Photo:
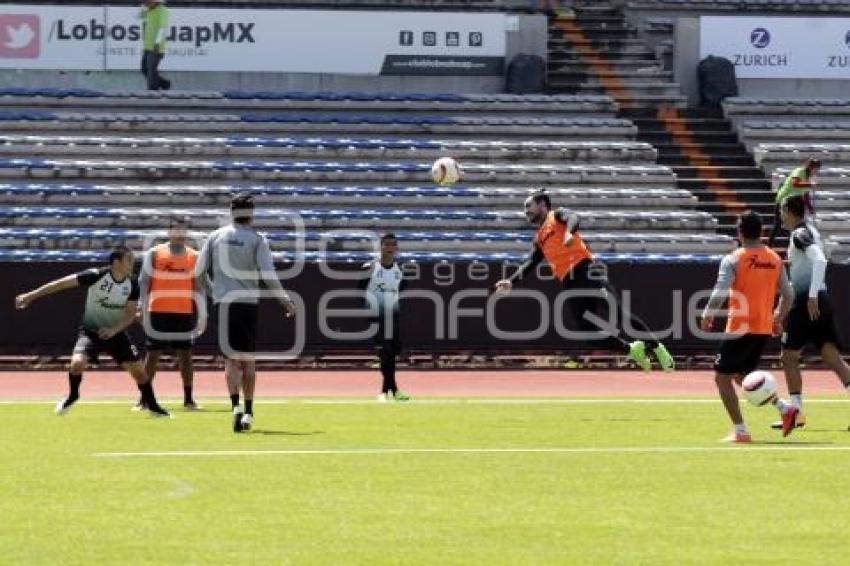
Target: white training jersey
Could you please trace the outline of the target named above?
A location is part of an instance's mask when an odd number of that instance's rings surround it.
[[[790,242],[788,249],[788,258],[790,265],[790,278],[797,300],[803,300],[811,296],[817,296],[818,292],[827,290],[825,279],[825,269],[826,261],[823,243],[819,231],[810,222],[805,222],[791,232]]]
[[[82,323],[83,328],[90,331],[97,331],[114,325],[124,317],[126,303],[139,300],[139,287],[136,279],[131,276],[119,281],[114,279],[110,268],[106,267],[100,269],[94,268],[76,274],[79,286],[88,289]]]
[[[403,274],[398,265],[394,263],[391,267],[386,267],[377,262],[366,264],[365,268],[369,271],[369,278],[366,285],[366,300],[370,309],[378,313],[382,313],[389,309],[398,311],[399,305],[399,296],[403,286]]]

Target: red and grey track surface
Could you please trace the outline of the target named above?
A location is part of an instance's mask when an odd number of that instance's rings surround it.
[[[485,371],[445,371],[401,371],[398,375],[399,386],[414,397],[451,398],[485,397],[513,398],[661,398],[716,397],[713,373],[708,371],[684,371],[667,374],[659,372],[646,374],[634,371],[557,371],[553,370]],[[381,381],[379,371],[259,371],[256,398],[343,398],[372,397],[378,392]],[[55,400],[67,392],[67,374],[59,371],[0,372],[0,400]],[[134,398],[138,393],[128,374],[111,371],[92,371],[85,374],[82,391],[84,399]],[[806,395],[832,395],[844,393],[837,377],[827,371],[803,371]],[[203,371],[195,374],[195,396],[204,399],[217,398],[228,399],[223,372]],[[182,397],[182,382],[175,371],[157,373],[155,384],[157,395],[164,399]],[[785,390],[782,372],[774,372],[783,394]]]

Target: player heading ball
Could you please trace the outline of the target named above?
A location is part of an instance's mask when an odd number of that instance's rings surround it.
[[[579,232],[579,215],[563,208],[553,209],[549,194],[543,188],[532,193],[524,202],[524,212],[527,220],[538,228],[534,238],[532,251],[526,262],[509,278],[496,283],[496,291],[505,294],[510,292],[515,281],[520,280],[545,258],[566,291],[577,292],[565,302],[583,331],[603,331],[607,338],[606,343],[612,348],[628,347],[628,355],[643,371],[650,371],[652,364],[646,353],[647,345],[653,350],[662,369],[670,372],[675,368],[674,360],[665,346],[656,337],[648,344],[641,340],[627,341],[621,325],[614,329],[601,329],[590,320],[593,315],[608,320],[603,315],[610,307],[609,297],[620,307],[615,289],[591,267],[596,263],[592,253]],[[646,323],[632,313],[624,311],[622,319],[629,318],[633,327],[650,336],[654,336]]]

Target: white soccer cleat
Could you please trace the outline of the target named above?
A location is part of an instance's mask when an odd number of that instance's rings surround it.
[[[241,422],[242,431],[246,432],[251,430],[253,423],[253,417],[250,413],[245,413],[242,417],[240,422]]]
[[[379,403],[386,403],[388,400],[388,395],[385,393],[380,393],[382,394],[378,395],[377,400]]]
[[[57,402],[54,411],[57,416],[63,416],[67,414],[71,409],[77,401],[79,399],[70,400],[70,397],[67,397]]]

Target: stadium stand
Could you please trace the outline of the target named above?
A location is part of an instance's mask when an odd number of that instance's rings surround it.
[[[760,98],[736,97],[727,99],[723,103],[724,109],[730,117],[735,118],[748,116],[785,118],[797,116],[806,116],[807,118],[822,117],[827,119],[838,116],[850,116],[850,110],[847,99],[833,98],[799,98],[795,99],[781,98],[768,99]]]
[[[630,162],[645,163],[655,158],[655,151],[649,144],[638,142],[486,141],[445,140],[421,139],[291,138],[236,136],[224,138],[81,136],[0,136],[0,154],[40,156],[50,155],[98,157],[106,150],[113,156],[128,156],[133,157],[154,156],[163,157],[181,155],[220,157],[234,156],[245,157],[257,156],[310,158],[319,155],[340,159],[401,158],[436,158],[446,154],[459,159],[498,158],[510,161],[525,159],[568,159],[603,163],[616,162]]]
[[[724,102],[725,111],[736,127],[741,139],[751,151],[760,156],[765,150],[761,147],[766,146],[794,144],[782,150],[787,153],[781,157],[794,157],[787,152],[810,150],[827,157],[832,146],[850,142],[850,99],[782,99],[732,98]],[[839,155],[840,149],[835,148]]]
[[[735,235],[735,222],[739,212],[749,207],[769,216],[772,212],[769,181],[739,140],[731,122],[717,109],[688,107],[679,85],[673,80],[669,65],[674,20],[668,18],[629,19],[622,3],[608,2],[571,3],[572,10],[552,16],[550,26],[549,81],[551,92],[603,93],[612,97],[620,107],[619,116],[630,120],[638,129],[637,140],[652,144],[658,151],[658,163],[669,166],[677,177],[677,186],[694,194],[699,200],[698,209],[717,217],[719,233]]]
[[[846,143],[782,143],[778,144],[770,143],[759,143],[753,148],[757,160],[765,170],[772,173],[776,170],[791,165],[803,163],[808,157],[815,157],[828,162],[830,167],[821,172],[821,177],[830,178],[835,166],[842,167],[850,165],[850,146]],[[845,142],[850,140],[849,135]]]
[[[246,112],[261,110],[323,110],[325,114],[357,112],[362,113],[417,113],[421,111],[433,114],[448,111],[474,115],[490,112],[514,111],[521,115],[550,114],[559,112],[576,113],[582,116],[614,116],[618,107],[610,97],[597,95],[579,96],[555,96],[533,95],[430,93],[298,92],[244,91],[209,92],[163,92],[155,93],[144,91],[127,92],[69,88],[13,88],[0,88],[0,103],[5,107],[70,108],[86,110],[107,108],[116,111],[134,110],[140,107],[151,107],[151,100],[157,100],[157,107],[178,110],[182,109],[239,110]]]
[[[850,6],[843,0],[628,0],[627,6],[634,9],[667,11],[674,10],[678,12],[686,11],[703,12],[749,12],[764,13],[768,12],[813,13],[827,13],[846,12],[850,11]]]
[[[686,104],[678,84],[673,81],[671,72],[664,69],[657,56],[639,36],[637,27],[627,22],[621,7],[611,2],[596,2],[572,6],[572,10],[561,12],[550,18],[549,37],[548,80],[550,93],[597,93],[610,95],[624,109],[646,109],[661,105],[682,107]]]
[[[638,128],[637,140],[648,142],[659,151],[658,163],[669,166],[677,175],[677,186],[694,194],[700,200],[698,207],[718,218],[720,233],[734,235],[736,215],[745,208],[755,209],[767,217],[772,215],[773,199],[772,187],[778,180],[770,177],[776,167],[795,165],[801,156],[762,151],[763,144],[791,143],[808,145],[789,150],[803,152],[814,150],[828,163],[827,151],[843,159],[840,148],[815,148],[809,144],[850,144],[850,107],[844,99],[780,100],[729,98],[722,109],[688,108],[674,95],[678,90],[665,65],[664,54],[672,43],[676,17],[722,12],[835,14],[850,9],[845,1],[827,0],[631,0],[623,3],[601,2],[574,3],[574,13],[553,18],[550,47],[550,76],[553,92],[601,92],[613,97],[621,107],[620,116],[631,120]],[[559,88],[559,72],[586,85],[580,89]],[[831,193],[824,196],[824,206],[837,201]],[[834,184],[841,178],[841,172],[834,172]],[[670,95],[661,89],[670,86]],[[640,87],[645,82],[655,86]]]
[[[618,258],[710,258],[731,248],[731,238],[716,233],[717,220],[698,208],[694,195],[678,188],[671,169],[654,163],[657,153],[648,143],[635,141],[636,129],[629,120],[616,117],[617,105],[610,97],[597,95],[521,96],[368,94],[364,93],[186,93],[148,94],[46,89],[6,89],[0,92],[0,116],[7,132],[0,137],[0,202],[0,246],[6,257],[30,262],[36,257],[68,260],[121,240],[139,248],[163,233],[171,214],[191,216],[193,230],[209,230],[219,224],[230,194],[246,189],[261,198],[257,221],[281,259],[299,251],[294,213],[304,224],[303,248],[309,257],[359,262],[375,247],[373,231],[396,230],[409,256],[437,261],[463,253],[465,258],[521,257],[528,249],[530,233],[520,208],[529,188],[546,185],[556,202],[584,213],[583,229],[595,249]],[[428,178],[431,161],[447,153],[460,159],[464,168],[464,185],[444,189],[430,186]]]
[[[823,230],[835,260],[846,260],[850,255],[847,237],[850,233],[850,219],[844,211],[850,203],[850,131],[850,99],[766,99],[741,97],[727,100],[724,104],[725,110],[736,126],[741,139],[753,153],[758,163],[772,179],[772,188],[776,189],[793,167],[798,166],[811,156],[820,158],[823,163],[816,198],[819,225]]]
[[[332,8],[336,9],[425,10],[432,11],[439,10],[456,11],[460,10],[499,11],[549,12],[558,10],[567,1],[557,0],[398,0],[391,2],[383,0],[169,0],[168,4],[173,7],[218,7],[241,8]],[[111,0],[108,4],[118,6],[138,6],[139,2],[131,0]],[[64,5],[91,5],[91,1],[81,0],[65,0]],[[31,0],[28,4],[56,4],[55,0]]]
[[[0,88],[0,262],[101,262],[103,248],[122,241],[138,251],[163,238],[172,215],[189,216],[195,242],[226,220],[230,195],[247,190],[258,197],[257,225],[268,237],[277,259],[359,263],[374,256],[376,234],[389,229],[398,235],[405,259],[423,262],[518,262],[527,255],[533,231],[522,216],[521,205],[530,188],[547,187],[555,203],[579,212],[583,235],[600,259],[622,263],[674,265],[695,262],[703,273],[714,272],[719,256],[734,248],[735,217],[747,207],[772,216],[773,193],[762,169],[783,171],[805,154],[831,155],[817,197],[821,225],[836,259],[850,247],[844,187],[850,140],[842,138],[849,105],[840,100],[729,100],[723,110],[689,107],[671,72],[669,53],[678,6],[643,20],[628,19],[621,2],[404,1],[400,2],[325,0],[283,2],[235,0],[170,1],[171,6],[290,7],[548,11],[547,93],[526,95],[367,91],[359,82],[348,92],[279,91],[248,81],[249,90],[152,93],[108,88]],[[456,187],[435,187],[428,178],[432,160],[448,154],[460,160],[465,176]],[[837,132],[822,148],[824,124]],[[783,127],[759,127],[759,122],[784,123]],[[750,123],[753,138],[744,136],[743,123]]]

